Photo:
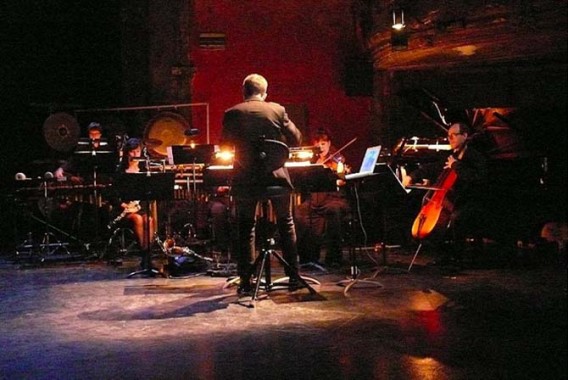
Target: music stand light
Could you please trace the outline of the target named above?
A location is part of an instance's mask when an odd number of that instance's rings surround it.
[[[189,145],[173,145],[168,148],[168,160],[171,165],[191,164],[209,164],[213,158],[215,145],[210,144],[206,144],[202,145],[193,146]]]

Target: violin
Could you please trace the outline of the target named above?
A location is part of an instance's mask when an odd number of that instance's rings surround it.
[[[345,174],[350,172],[351,170],[350,166],[345,165],[345,157],[339,153],[350,145],[358,139],[355,137],[341,148],[335,151],[335,148],[331,148],[327,156],[319,156],[316,163],[320,163],[329,168],[333,171],[338,174]]]
[[[338,171],[343,172],[341,167],[342,165],[344,170],[345,168],[345,162],[346,160],[344,156],[340,154],[336,154],[338,155],[333,156],[328,160],[326,159],[330,156],[324,157],[319,157],[316,163],[321,163],[323,166],[328,168],[337,173]]]

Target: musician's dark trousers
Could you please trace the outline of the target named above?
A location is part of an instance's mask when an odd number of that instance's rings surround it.
[[[447,244],[446,249],[444,249],[442,258],[443,262],[448,262],[455,261],[462,266],[466,247],[466,238],[473,238],[477,242],[481,241],[480,237],[483,233],[483,228],[485,221],[482,219],[485,214],[482,207],[477,204],[472,203],[466,204],[454,209],[451,215],[451,220],[446,234]]]
[[[349,210],[348,204],[345,198],[339,193],[312,193],[308,199],[297,207],[295,215],[298,229],[298,249],[301,263],[319,262],[321,248],[324,243],[327,247],[326,260],[327,265],[339,264],[342,259],[342,224]]]
[[[272,208],[276,216],[276,222],[280,239],[280,245],[282,249],[283,257],[289,265],[297,271],[298,267],[297,259],[296,232],[291,210],[290,189],[283,187],[271,187],[263,191],[250,191],[245,194],[235,194],[235,201],[237,213],[237,240],[236,244],[237,264],[237,271],[242,280],[248,281],[254,270],[255,234],[255,221],[257,203],[266,198],[270,200]],[[286,275],[290,276],[291,274],[286,269]]]
[[[208,206],[211,225],[213,243],[213,247],[223,253],[227,253],[228,251],[232,235],[231,236],[230,220],[229,216],[230,210],[229,197],[213,197],[209,202]]]

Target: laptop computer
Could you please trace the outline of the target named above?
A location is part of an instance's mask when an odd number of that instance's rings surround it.
[[[381,150],[381,145],[367,148],[364,156],[362,162],[359,172],[345,175],[345,180],[350,180],[362,178],[374,175],[375,166],[378,160],[379,155]]]

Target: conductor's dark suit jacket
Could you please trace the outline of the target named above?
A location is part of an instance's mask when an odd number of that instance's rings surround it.
[[[284,166],[279,167],[272,171],[264,171],[258,164],[259,142],[263,139],[277,140],[289,146],[298,146],[301,141],[301,133],[295,125],[289,118],[284,107],[276,103],[253,99],[242,102],[226,110],[223,119],[222,144],[235,146],[235,159],[232,186],[234,192],[243,192],[269,186],[281,186],[293,188],[288,171]]]

